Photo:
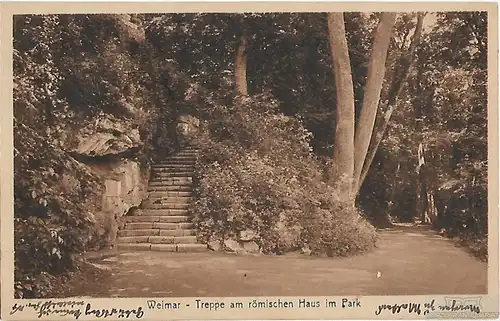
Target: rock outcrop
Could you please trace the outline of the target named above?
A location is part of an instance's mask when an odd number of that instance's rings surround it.
[[[125,123],[109,116],[98,120],[97,122],[81,129],[76,135],[77,143],[72,152],[79,155],[91,157],[118,155],[132,151],[137,151],[142,144],[140,134],[138,128],[129,123]]]
[[[105,189],[102,201],[101,223],[105,223],[103,227],[107,233],[107,242],[112,244],[115,241],[119,226],[119,219],[133,209],[139,206],[145,197],[147,190],[148,172],[141,169],[138,163],[130,160],[122,159],[114,168],[111,172],[103,175],[105,179]]]
[[[223,251],[238,254],[254,254],[261,253],[261,249],[258,243],[258,237],[257,233],[251,230],[247,229],[247,230],[242,231],[238,237],[228,238],[224,239],[223,242],[214,239],[207,243],[209,249],[213,251]]]
[[[213,237],[207,242],[208,248],[214,251],[223,251],[238,254],[258,254],[263,252],[262,246],[262,239],[258,232],[251,229],[246,229],[241,231],[236,235],[230,236],[226,236],[223,240]],[[310,255],[311,251],[308,245],[306,244],[300,247],[301,243],[300,239],[301,231],[301,227],[297,224],[293,224],[287,223],[286,217],[282,214],[273,229],[273,233],[280,239],[276,244],[277,253],[283,253],[285,249],[301,248],[301,254]]]
[[[182,115],[178,118],[178,122],[176,128],[176,134],[178,139],[178,143],[182,146],[188,145],[196,136],[199,132],[200,120],[190,115]]]
[[[101,201],[101,211],[95,215],[96,234],[104,244],[110,245],[114,244],[119,226],[119,220],[132,209],[138,207],[146,196],[149,172],[149,167],[141,166],[134,158],[141,149],[143,144],[139,131],[133,123],[107,116],[101,118],[96,122],[83,127],[75,133],[76,139],[68,150],[80,161],[90,167],[95,174],[101,178],[104,183],[104,189]]]
[[[118,21],[123,27],[125,32],[123,36],[125,36],[130,39],[133,39],[138,42],[141,42],[145,40],[145,33],[143,28],[132,21],[132,18],[130,14],[120,14],[116,16]]]

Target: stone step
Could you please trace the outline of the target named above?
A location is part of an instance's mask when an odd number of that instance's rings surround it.
[[[191,151],[188,151],[187,153],[188,155],[183,154],[181,153],[169,156],[158,161],[160,162],[164,162],[172,160],[177,160],[192,159],[196,159],[199,153]],[[191,152],[191,156],[190,154]]]
[[[151,173],[151,177],[156,177],[175,178],[193,178],[193,177],[195,174],[195,172],[191,171],[192,172],[181,171],[175,172],[177,171],[170,172],[172,171],[156,171]]]
[[[179,203],[191,202],[192,200],[192,192],[184,191],[181,192],[187,193],[191,193],[191,195],[189,196],[176,196],[160,194],[161,193],[172,192],[176,192],[174,191],[168,191],[157,189],[153,189],[148,191],[148,198],[145,199],[145,203],[143,204],[149,204],[170,202],[174,203],[178,202]]]
[[[134,222],[149,223],[157,222],[164,223],[180,223],[189,222],[191,221],[191,217],[186,215],[171,215],[155,216],[151,215],[149,216],[143,216],[147,218],[146,219],[140,220],[134,220],[126,219],[125,222],[128,223],[136,223]],[[138,217],[142,217],[140,216],[135,216]]]
[[[151,177],[149,181],[150,184],[153,183],[152,185],[159,185],[159,183],[162,183],[167,186],[179,184],[181,185],[192,184],[193,182],[193,177],[191,176],[162,176],[156,175],[152,177]]]
[[[190,222],[192,217],[183,215],[181,216],[177,216],[171,215],[173,216],[164,216],[160,218],[160,223],[179,223]]]
[[[160,186],[154,185],[148,188],[148,192],[171,191],[177,191],[192,192],[193,188],[192,186]]]
[[[173,171],[172,168],[160,167],[156,168],[152,168],[151,171],[151,175],[170,175],[187,176],[191,176],[195,173],[194,168],[195,167],[181,169],[175,168]]]
[[[192,192],[190,191],[178,191],[164,190],[161,190],[157,191],[152,191],[148,192],[148,194],[149,198],[160,197],[190,197],[192,196]]]
[[[197,243],[197,239],[196,236],[150,236],[149,239],[149,243],[156,244],[193,244]]]
[[[179,163],[178,164],[179,161],[168,162],[164,161],[166,162],[159,162],[152,164],[151,163],[151,168],[160,168],[171,167],[173,168],[178,167],[182,168],[183,167],[194,167],[196,166],[196,162],[194,161],[187,164]]]
[[[162,178],[164,179],[154,179],[150,180],[149,185],[150,186],[192,186],[192,181],[190,180],[185,180],[175,179],[177,180],[166,179]]]
[[[178,173],[182,173],[182,175],[191,175],[195,172],[195,168],[196,167],[193,166],[189,167],[163,167],[153,168],[151,172],[151,175],[161,175],[170,174],[181,175]]]
[[[162,182],[166,181],[167,182],[176,181],[182,183],[191,183],[193,180],[194,174],[189,174],[178,172],[180,173],[156,173],[150,177],[149,182]]]
[[[192,197],[184,197],[168,196],[154,195],[150,195],[145,201],[143,204],[144,206],[149,205],[170,204],[188,204],[192,203]]]
[[[175,223],[176,221],[181,222],[189,222],[191,221],[191,217],[187,215],[147,215],[143,216],[132,216],[128,217],[123,221],[126,223],[150,223],[154,222],[167,223],[173,222]],[[183,219],[175,218],[180,216],[186,216],[189,218],[185,219]]]
[[[150,197],[144,201],[143,206],[155,205],[164,204],[190,204],[191,202],[191,197],[182,197],[164,196],[160,196],[156,195],[158,196],[148,196]]]
[[[186,183],[172,184],[166,183],[168,184],[162,184],[162,182],[153,182],[153,184],[150,183],[148,186],[148,192],[156,190],[157,191],[193,191],[194,185],[191,183]]]
[[[147,243],[117,243],[119,244],[115,244],[115,248],[119,251],[149,251],[151,248],[151,244]]]
[[[150,236],[145,235],[141,236],[126,236],[117,238],[117,243],[141,243],[162,244],[196,244],[197,240],[196,236]]]
[[[138,222],[142,223],[155,222],[165,223],[174,222],[180,219],[174,219],[171,217],[179,217],[176,215],[149,215],[145,216],[131,216],[125,219],[124,222],[129,223],[134,223]],[[189,218],[185,220],[181,220],[180,222],[190,222],[190,218]],[[184,215],[179,215],[182,216],[186,216]]]
[[[150,187],[161,186],[193,186],[192,181],[182,180],[179,178],[175,179],[177,180],[166,180],[162,179],[152,180],[149,181],[149,185]]]
[[[159,229],[124,229],[118,231],[118,237],[141,236],[195,236],[197,232],[193,229],[177,229],[173,230]]]
[[[192,185],[193,181],[191,176],[177,177],[179,176],[171,176],[169,177],[152,177],[149,181],[149,185],[152,186],[183,186]]]
[[[152,180],[167,179],[191,179],[197,174],[193,171],[190,172],[173,170],[174,171],[159,171],[151,172],[150,175],[150,179]]]
[[[161,210],[149,209],[144,209],[141,216],[129,216],[130,218],[134,217],[155,216],[177,216],[184,215],[188,212],[187,211],[186,209],[165,209]]]
[[[193,168],[196,166],[193,164],[183,164],[173,163],[159,164],[158,163],[151,165],[152,170],[153,169],[170,168]]]
[[[184,151],[179,153],[174,156],[178,157],[189,157],[196,158],[201,154],[197,151],[190,150],[188,151]]]
[[[159,162],[164,162],[172,160],[176,160],[193,159],[197,159],[197,155],[199,154],[191,151],[187,152],[190,153],[194,153],[191,155],[186,156],[180,153],[163,158],[165,159],[159,160]]]
[[[145,209],[156,209],[161,210],[180,209],[188,209],[190,204],[188,203],[163,203],[159,204],[149,204],[145,206]]]
[[[176,155],[184,152],[199,152],[202,150],[198,147],[188,146],[187,147],[177,153]]]
[[[156,170],[150,172],[150,177],[153,178],[153,177],[157,178],[161,177],[162,178],[174,178],[178,177],[181,178],[191,178],[196,174],[195,171],[191,170],[192,171],[180,170],[175,169],[173,170],[169,169],[169,170],[156,171]]]
[[[207,245],[203,244],[151,244],[151,246],[150,250],[153,251],[179,252],[199,252],[208,251],[208,249]]]
[[[174,175],[164,176],[154,175],[156,176],[151,177],[149,181],[149,183],[154,183],[151,185],[159,185],[159,183],[164,183],[168,186],[169,185],[174,185],[177,183],[183,185],[187,183],[192,183],[193,176],[189,175],[190,176],[178,176]]]
[[[192,183],[193,180],[192,177],[187,176],[179,177],[174,177],[166,175],[164,176],[163,174],[159,174],[151,181],[156,182],[160,181],[166,184],[173,183]]]
[[[168,173],[170,174],[156,175],[152,175],[150,179],[149,180],[150,183],[160,183],[164,181],[164,180],[168,180],[171,179],[179,181],[189,182],[190,179],[192,183],[193,175],[189,174],[183,173],[179,175],[172,173]]]
[[[186,157],[182,157],[184,158],[179,158],[175,159],[158,161],[152,164],[151,163],[151,168],[159,168],[172,166],[175,167],[192,167],[196,165],[197,161],[198,160],[194,157],[190,158]]]
[[[195,152],[182,152],[184,153],[177,154],[176,157],[180,159],[181,158],[195,159],[196,161],[199,157],[199,153]],[[169,160],[170,159],[166,159],[159,161],[161,162]]]
[[[151,165],[151,169],[159,169],[172,166],[175,167],[184,167],[182,166],[189,167],[196,167],[197,163],[197,161],[195,160],[191,160],[185,159],[183,160],[173,160],[169,161],[157,162]]]
[[[125,224],[125,228],[123,229],[163,229],[167,230],[186,229],[192,229],[194,226],[194,224],[185,222],[186,223],[173,223],[151,222],[131,222]]]
[[[208,251],[208,247],[204,244],[162,244],[140,243],[119,243],[115,245],[115,246],[118,251],[153,251],[176,252],[199,252]]]
[[[150,172],[150,178],[153,179],[175,179],[173,178],[182,179],[191,179],[197,174],[193,171],[183,171],[179,170],[179,171],[175,170],[171,171],[170,170],[168,171],[154,171]]]
[[[160,229],[160,236],[196,236],[196,230],[194,229],[184,229],[170,230]]]
[[[159,167],[173,164],[176,165],[190,165],[192,166],[196,164],[197,159],[194,157],[176,157],[178,158],[173,158],[167,159],[163,161],[157,162],[151,166],[153,167],[157,166]]]
[[[149,243],[148,241],[150,236],[146,236],[132,236],[122,237],[118,237],[116,242],[119,243]]]
[[[124,230],[119,230],[117,234],[119,238],[123,237],[136,236],[146,236],[159,235],[160,229],[122,229]]]
[[[183,210],[187,211],[192,202],[191,201],[187,201],[167,199],[161,200],[163,199],[153,199],[147,201],[143,203],[143,209],[146,210]]]

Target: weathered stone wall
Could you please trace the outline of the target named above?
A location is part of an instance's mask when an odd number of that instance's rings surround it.
[[[148,175],[149,172],[141,169],[140,165],[136,162],[124,159],[116,165],[112,171],[103,175],[105,180],[105,189],[102,201],[102,211],[100,217],[96,220],[100,226],[96,226],[102,229],[106,239],[107,243],[111,244],[115,241],[121,217],[127,214],[130,209],[139,206],[145,197],[147,191]]]
[[[130,209],[138,207],[146,196],[149,173],[149,168],[141,165],[135,159],[143,144],[138,130],[133,123],[111,117],[101,118],[98,122],[85,125],[75,133],[76,140],[68,148],[75,157],[90,168],[104,182],[103,191],[96,203],[101,205],[99,212],[95,213],[95,235],[98,239],[99,246],[114,244],[119,226],[120,218],[128,213]],[[72,182],[76,184],[82,182]]]
[[[182,147],[188,144],[198,135],[200,127],[200,120],[197,118],[190,115],[181,115],[178,119],[176,127],[176,133],[179,145]]]

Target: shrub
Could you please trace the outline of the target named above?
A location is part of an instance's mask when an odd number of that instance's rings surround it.
[[[16,287],[16,297],[23,297],[27,298],[43,296],[50,286],[42,280],[51,281],[47,274],[56,275],[74,268],[75,254],[82,252],[90,243],[93,236],[92,227],[95,222],[93,213],[97,212],[99,204],[94,204],[93,200],[99,199],[103,183],[85,167],[81,165],[56,146],[49,142],[25,125],[16,122],[14,130],[15,137],[14,180],[15,275]],[[63,184],[66,179],[69,183]]]
[[[133,125],[139,129],[143,143],[138,161],[145,167],[157,151],[170,151],[173,136],[168,130],[161,140],[155,141],[154,137],[174,114],[169,93],[182,90],[185,80],[172,63],[159,59],[147,44],[135,44],[140,52],[131,53],[131,43],[122,41],[124,32],[114,15],[35,15],[14,17],[14,148],[15,286],[15,296],[25,298],[42,297],[51,291],[50,280],[68,275],[75,267],[75,257],[83,251],[104,245],[105,234],[98,237],[93,216],[100,209],[103,185],[99,178],[68,154],[76,142],[70,138],[83,128],[91,130],[97,122],[106,119]]]
[[[454,184],[445,185],[439,192],[439,195],[447,206],[443,209],[438,221],[439,227],[445,230],[448,237],[458,237],[460,244],[466,247],[475,255],[484,260],[488,259],[488,233],[487,182],[483,176],[479,183],[465,179],[454,181]]]
[[[342,208],[336,199],[336,188],[323,181],[323,167],[319,160],[312,154],[309,142],[311,135],[302,125],[299,119],[280,114],[277,103],[264,94],[247,99],[241,103],[221,105],[214,103],[208,106],[210,117],[205,123],[197,144],[203,149],[197,176],[197,186],[193,211],[202,239],[206,241],[237,238],[242,231],[251,230],[257,234],[260,247],[265,253],[282,253],[308,244],[315,254],[345,255],[370,249],[375,244],[375,232],[354,209]]]

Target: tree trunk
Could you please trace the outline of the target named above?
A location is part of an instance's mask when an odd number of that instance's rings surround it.
[[[436,211],[436,223],[437,227],[442,228],[443,226],[443,220],[445,212],[445,202],[441,195],[440,196],[440,191],[435,191],[434,194],[434,200]]]
[[[416,223],[419,221],[424,224],[423,212],[424,213],[423,205],[423,201],[421,195],[422,186],[419,173],[417,173],[416,176],[416,180],[415,184],[416,188],[416,204],[415,202],[416,209],[415,207],[414,223]]]
[[[424,148],[421,142],[418,147],[418,162],[416,170],[416,217],[421,219],[421,223],[425,223],[426,220],[425,215],[425,205],[424,201],[422,197],[423,184],[426,182],[422,178],[422,174],[423,170],[422,167],[425,166]],[[424,194],[427,195],[427,193]]]
[[[368,69],[368,74],[363,96],[362,107],[356,130],[354,155],[355,161],[355,166],[353,180],[353,188],[358,186],[363,166],[370,142],[377,113],[385,72],[385,65],[389,43],[396,17],[396,13],[390,13],[384,12],[381,16],[379,23],[374,35],[374,39]],[[354,195],[358,193],[359,189],[355,188]]]
[[[246,31],[244,31],[240,38],[236,51],[235,60],[235,78],[236,94],[239,96],[248,96],[247,83],[247,79],[246,75],[247,69],[247,56],[248,42],[247,38]]]
[[[437,226],[437,217],[435,201],[434,194],[432,190],[428,190],[427,195],[427,203],[426,214],[426,218],[428,218],[429,223],[433,225],[433,226]]]
[[[384,134],[397,102],[397,99],[401,92],[404,84],[407,80],[415,59],[415,51],[417,46],[420,41],[424,16],[426,15],[423,13],[419,13],[418,15],[416,27],[409,50],[407,55],[401,59],[402,71],[401,77],[394,80],[389,93],[386,105],[387,106],[386,111],[383,116],[377,117],[374,132],[372,135],[370,145],[368,151],[362,170],[359,182],[356,188],[358,190],[366,177],[370,167]]]
[[[391,191],[387,208],[387,213],[385,214],[386,218],[386,220],[389,224],[389,226],[392,226],[392,216],[393,208],[395,200],[395,195],[397,188],[399,184],[399,178],[400,164],[398,163],[396,170],[395,169],[393,184]]]
[[[353,204],[352,189],[352,180],[354,172],[354,129],[355,113],[353,83],[344,22],[343,13],[328,13],[328,34],[333,65],[333,70],[336,89],[336,125],[334,141],[333,162],[334,178],[339,184],[340,189],[339,196],[341,201]]]

